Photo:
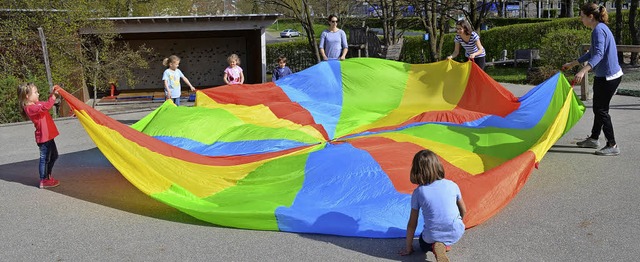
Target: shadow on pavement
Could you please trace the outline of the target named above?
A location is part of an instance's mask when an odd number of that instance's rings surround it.
[[[215,225],[194,218],[152,198],[144,194],[127,181],[109,162],[97,148],[61,155],[53,168],[53,176],[61,182],[60,186],[47,190],[71,197],[132,213],[164,220],[196,225],[211,226]],[[38,185],[38,159],[14,163],[0,166],[0,179],[7,181],[35,187]]]
[[[331,244],[346,249],[369,255],[374,257],[387,259],[397,261],[425,261],[425,254],[421,251],[417,240],[414,240],[414,253],[407,256],[401,256],[397,253],[404,247],[405,242],[404,238],[381,239],[371,238],[345,237],[330,235],[308,234],[298,234],[302,237],[320,242],[330,243]]]

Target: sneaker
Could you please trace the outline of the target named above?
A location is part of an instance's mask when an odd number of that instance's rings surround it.
[[[54,179],[42,179],[41,181],[40,179],[40,184],[39,186],[41,189],[55,187],[59,185],[59,181]]]
[[[577,142],[577,146],[583,148],[598,148],[599,146],[599,141],[596,139],[592,139],[594,138],[587,137],[585,140]]]
[[[433,243],[432,250],[435,256],[437,262],[449,262],[449,260],[446,253],[446,247],[444,243],[440,242]]]
[[[47,179],[51,181],[51,183],[58,185],[59,185],[59,180],[54,179],[52,175],[49,175],[49,177]]]
[[[617,145],[611,146],[608,145],[595,152],[596,155],[607,156],[615,156],[620,154],[620,151]]]

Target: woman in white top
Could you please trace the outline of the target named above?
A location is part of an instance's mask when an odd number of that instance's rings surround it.
[[[460,46],[464,47],[465,52],[465,56],[470,60],[474,61],[480,68],[484,70],[485,64],[485,57],[486,55],[485,50],[481,43],[479,35],[473,31],[470,24],[465,20],[459,20],[456,24],[456,36],[454,37],[455,47],[454,52],[446,59],[451,59],[457,57],[460,50]]]

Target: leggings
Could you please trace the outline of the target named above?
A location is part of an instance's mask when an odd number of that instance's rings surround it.
[[[485,66],[486,60],[484,56],[482,57],[476,57],[473,59],[473,63],[474,61],[483,71]],[[469,60],[468,57],[467,59]]]

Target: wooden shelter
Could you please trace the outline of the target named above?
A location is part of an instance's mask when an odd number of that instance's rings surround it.
[[[143,45],[153,49],[153,55],[147,58],[151,67],[147,69],[138,69],[134,71],[136,83],[133,87],[127,86],[126,79],[118,79],[118,90],[139,89],[163,89],[163,84],[161,78],[165,68],[162,64],[163,59],[171,55],[178,55],[181,59],[180,68],[193,85],[197,87],[210,87],[224,84],[222,78],[224,69],[228,66],[227,57],[232,54],[237,54],[240,58],[245,77],[245,83],[261,83],[265,81],[266,67],[266,50],[265,29],[276,21],[279,15],[275,14],[255,14],[251,15],[191,16],[131,17],[103,18],[115,22],[116,32],[120,34],[119,41],[125,42],[133,48]],[[83,28],[80,34],[93,34],[97,33],[93,28]]]

